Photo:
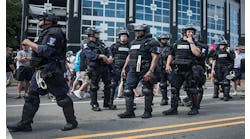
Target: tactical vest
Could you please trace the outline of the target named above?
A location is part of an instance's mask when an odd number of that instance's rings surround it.
[[[208,46],[205,44],[198,42],[197,41],[197,45],[200,46],[201,46],[201,56],[196,58],[197,60],[197,64],[203,66],[204,67],[205,66],[205,62],[208,56]]]
[[[129,67],[135,68],[137,65],[138,59],[141,59],[141,68],[148,68],[150,66],[151,62],[151,51],[150,53],[151,45],[148,43],[154,38],[149,37],[143,38],[142,38],[134,40],[131,44],[129,55],[130,54],[129,64],[128,62]]]
[[[62,31],[57,25],[53,25],[43,30],[40,34],[37,40],[35,40],[35,44],[36,43],[39,45],[47,45],[45,41],[44,43],[44,39],[46,36],[47,38],[49,34],[54,34],[52,35],[58,34],[63,36],[61,36],[62,40],[64,37],[64,40],[57,41],[61,43],[60,44],[56,43],[56,45],[52,47],[56,49],[56,55],[53,57],[44,57],[38,56],[38,54],[34,51],[32,50],[31,66],[37,68],[41,66],[49,63],[50,62],[58,61],[63,60],[65,60],[66,46],[66,40],[65,35]]]
[[[105,50],[104,46],[99,44],[98,42],[89,41],[88,40],[87,45],[91,50],[97,54],[105,54]],[[96,67],[106,65],[102,60],[98,59],[94,60],[89,60],[88,58],[87,65],[89,65],[91,67]]]
[[[161,48],[161,52],[159,56],[159,60],[157,66],[160,70],[161,69],[165,70],[165,69],[167,58],[170,53],[171,46],[170,48],[170,46],[166,46]]]
[[[123,67],[124,63],[125,65],[126,57],[128,56],[129,48],[128,43],[126,44],[122,44],[119,42],[118,42],[114,44],[113,47],[112,51],[114,59],[114,66],[117,67]]]
[[[194,55],[192,53],[190,44],[188,42],[181,40],[180,39],[177,43],[175,49],[174,47],[175,51],[175,58],[173,62],[174,65],[189,65],[189,67],[192,63],[192,59],[193,61]]]
[[[226,67],[230,68],[227,66],[232,66],[233,64],[233,58],[232,60],[227,51],[224,51],[220,49],[220,50],[217,51],[216,56],[217,57],[216,62],[216,68]]]

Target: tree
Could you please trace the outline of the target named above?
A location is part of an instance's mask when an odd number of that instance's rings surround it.
[[[21,0],[7,0],[6,3],[6,43],[8,47],[12,47],[12,48],[16,49],[20,47],[20,40],[21,28],[22,10],[22,5]]]

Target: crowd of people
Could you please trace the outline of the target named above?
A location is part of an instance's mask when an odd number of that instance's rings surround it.
[[[144,112],[140,118],[152,118],[153,104],[154,92],[154,88],[158,88],[157,92],[162,94],[162,100],[160,105],[164,106],[170,104],[170,108],[162,112],[163,115],[178,115],[178,106],[183,104],[190,107],[189,115],[197,115],[201,106],[207,75],[210,75],[214,84],[214,93],[213,98],[219,98],[219,92],[223,92],[222,100],[227,101],[233,98],[230,95],[230,83],[233,82],[234,95],[237,95],[237,86],[239,83],[243,92],[244,90],[244,68],[245,63],[244,46],[238,46],[235,53],[230,50],[228,42],[223,38],[219,41],[217,49],[209,52],[208,47],[203,41],[202,36],[198,34],[196,28],[190,24],[186,26],[182,29],[182,38],[175,40],[174,44],[170,44],[171,34],[167,33],[161,34],[157,39],[153,38],[148,25],[144,24],[135,24],[134,29],[136,37],[134,41],[129,41],[130,35],[126,28],[121,28],[118,34],[119,40],[108,48],[100,38],[100,31],[94,27],[90,27],[85,30],[87,37],[82,43],[81,49],[75,54],[71,51],[67,51],[65,35],[57,24],[56,16],[52,13],[46,13],[38,18],[39,20],[38,26],[43,29],[37,40],[33,42],[26,38],[22,43],[23,50],[19,51],[16,58],[18,63],[17,70],[14,69],[8,47],[6,61],[7,66],[6,75],[7,75],[6,86],[10,86],[14,73],[18,82],[18,98],[20,98],[21,82],[25,81],[25,102],[22,115],[22,120],[16,124],[12,125],[8,125],[9,131],[32,131],[31,123],[39,107],[40,100],[39,95],[44,95],[49,93],[54,96],[58,106],[62,107],[67,124],[61,129],[64,131],[76,128],[78,124],[74,113],[73,102],[71,98],[68,94],[72,93],[79,99],[90,97],[90,106],[93,111],[98,112],[103,110],[98,102],[98,91],[100,87],[100,80],[104,85],[103,109],[116,110],[117,108],[114,102],[115,97],[120,98],[125,97],[125,112],[118,114],[118,118],[135,118],[135,113],[136,105],[134,101],[135,97],[144,97]],[[182,87],[186,93],[187,98],[180,100],[180,91]],[[206,74],[207,71],[212,73]]]

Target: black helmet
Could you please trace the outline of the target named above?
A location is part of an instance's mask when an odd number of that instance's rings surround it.
[[[99,29],[95,28],[95,33],[101,33],[101,31]]]
[[[128,31],[124,28],[123,28],[119,30],[118,35],[120,38],[120,35],[125,34],[129,37],[129,35]]]
[[[159,35],[158,40],[160,41],[162,39],[170,39],[171,37],[171,35],[167,33],[161,33],[163,34]]]
[[[96,33],[96,29],[94,27],[90,27],[85,30],[86,35],[90,36],[88,35],[94,35]]]
[[[192,24],[187,24],[184,29],[183,32],[184,30],[183,34],[184,33],[188,30],[193,30],[194,31],[194,35],[195,34],[197,30],[196,29]]]
[[[57,24],[58,20],[58,18],[54,13],[50,12],[44,12],[43,15],[38,15],[37,17],[39,18],[37,19],[42,18],[46,21],[52,21],[53,24]]]
[[[226,40],[222,40],[217,44],[222,45],[228,45],[228,42]]]
[[[223,37],[225,36],[221,36],[220,40],[218,44],[221,45],[225,45],[229,46],[228,41]]]
[[[139,30],[144,31],[147,33],[151,32],[150,31],[150,27],[148,25],[144,24],[137,24],[139,25],[135,25],[134,30],[135,31],[141,31]]]

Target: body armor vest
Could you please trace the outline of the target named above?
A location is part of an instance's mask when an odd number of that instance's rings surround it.
[[[165,70],[165,68],[167,61],[166,63],[167,59],[167,58],[170,53],[170,51],[171,47],[169,46],[163,46],[165,47],[161,47],[160,55],[159,56],[159,60],[157,66],[159,69]]]
[[[53,57],[44,57],[38,56],[38,54],[34,51],[32,50],[31,66],[37,68],[41,66],[49,63],[52,62],[64,60],[65,63],[66,44],[66,40],[65,35],[59,27],[58,25],[53,25],[43,30],[40,34],[37,40],[33,41],[39,45],[47,45],[47,40],[44,40],[46,36],[47,38],[50,34],[52,35],[58,34],[59,35],[63,35],[58,38],[61,38],[65,40],[61,40],[52,47],[56,49],[56,55]]]
[[[192,63],[192,59],[193,61],[194,55],[192,53],[190,45],[188,42],[181,39],[181,40],[178,41],[175,48],[174,47],[175,51],[175,58],[173,62],[174,65],[191,65]]]
[[[97,54],[105,54],[105,49],[103,45],[100,45],[100,43],[91,41],[89,41],[88,40],[87,45],[91,50]],[[95,59],[97,60],[88,60],[87,63],[90,67],[97,67],[101,65],[106,65],[106,62],[105,64],[102,60],[98,59]]]
[[[153,38],[148,36],[143,36],[145,37],[141,38],[135,40],[131,43],[130,52],[129,51],[130,57],[128,65],[133,68],[135,68],[137,65],[138,61],[142,61],[140,63],[141,67],[149,67],[151,63],[151,55],[150,48],[151,50],[151,45],[149,44],[152,39],[153,41]]]
[[[112,51],[114,59],[114,66],[117,67],[123,67],[124,63],[125,65],[126,58],[128,55],[129,50],[129,46],[127,42],[126,44],[121,44],[120,42],[115,43],[113,46],[110,47],[113,47]]]
[[[230,54],[226,51],[219,49],[216,54],[217,59],[216,60],[216,68],[217,68],[232,66],[233,64],[234,59],[231,58]],[[233,67],[229,67],[231,68]]]

